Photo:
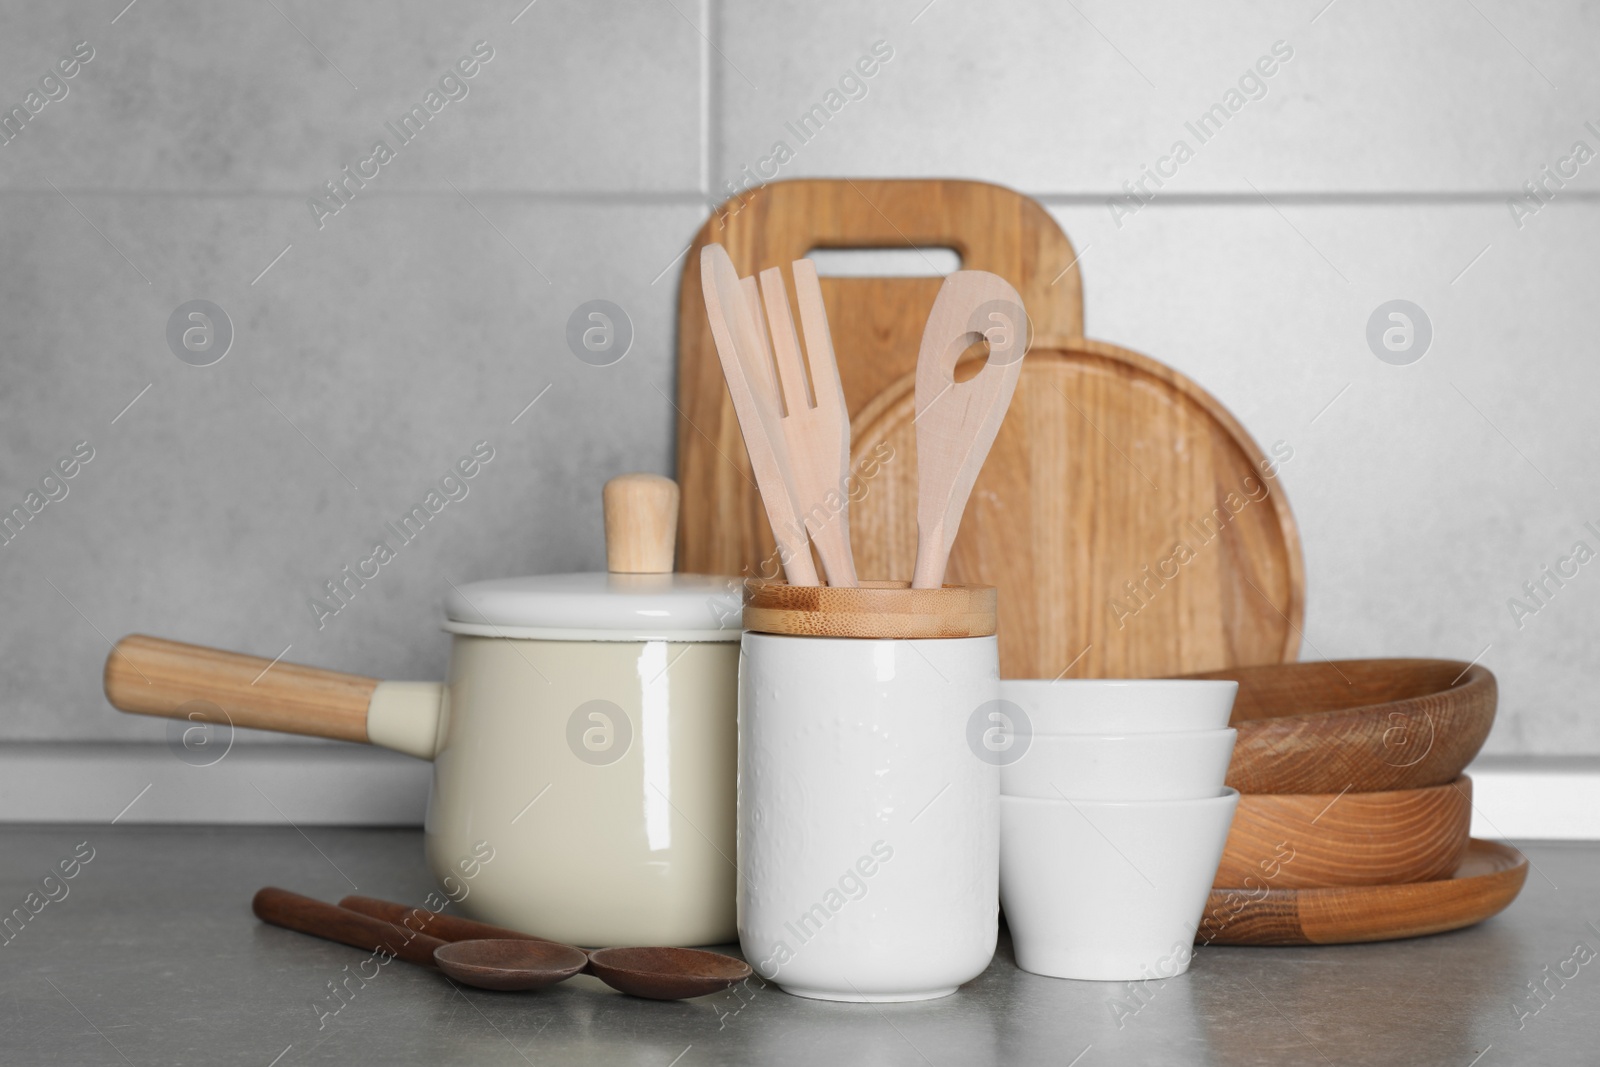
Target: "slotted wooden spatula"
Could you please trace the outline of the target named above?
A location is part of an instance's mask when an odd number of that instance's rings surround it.
[[[794,490],[795,479],[781,422],[779,398],[766,345],[753,318],[735,268],[721,244],[707,244],[701,254],[701,276],[704,301],[715,344],[759,492],[779,550],[784,573],[790,585],[819,585]]]
[[[792,265],[805,343],[802,356],[781,273],[775,266],[760,273],[758,293],[756,277],[741,279],[746,299],[763,339],[771,338],[766,353],[777,379],[783,405],[782,427],[789,453],[794,493],[806,530],[821,559],[829,586],[855,587],[857,580],[848,527],[850,428],[815,265],[803,258]]]
[[[959,271],[946,276],[924,329],[916,372],[916,438],[918,458],[918,546],[912,588],[939,588],[967,501],[1014,394],[1027,346],[1027,316],[1015,288],[997,275],[982,271]],[[962,353],[981,337],[989,343],[988,361],[976,376],[965,382],[955,382],[954,369]]]

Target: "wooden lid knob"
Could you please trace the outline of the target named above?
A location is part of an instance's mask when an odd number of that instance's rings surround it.
[[[675,542],[680,496],[679,486],[672,479],[648,473],[629,473],[611,478],[602,489],[608,572],[617,573],[671,573],[674,567]]]

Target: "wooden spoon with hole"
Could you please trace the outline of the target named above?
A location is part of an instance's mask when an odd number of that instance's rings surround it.
[[[647,999],[676,1000],[716,993],[753,975],[750,966],[742,960],[707,950],[671,947],[571,949],[587,955],[585,971],[619,991]],[[418,936],[442,940],[447,946],[434,954],[441,969],[453,974],[445,965],[480,950],[461,948],[468,945],[476,946],[514,942],[554,945],[559,944],[513,930],[355,894],[340,901],[340,908],[418,932]]]
[[[920,348],[915,381],[916,437],[918,460],[918,545],[912,588],[940,589],[951,549],[976,478],[992,446],[1015,391],[1027,345],[1028,322],[1017,290],[996,274],[980,271],[959,271],[946,276],[927,321]],[[956,363],[969,345],[979,339],[988,341],[988,361],[977,375],[964,383],[954,380]]]

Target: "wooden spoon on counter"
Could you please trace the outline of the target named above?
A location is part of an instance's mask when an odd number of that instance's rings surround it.
[[[940,589],[956,534],[972,488],[997,435],[1016,388],[1027,346],[1028,319],[1016,290],[1000,276],[984,271],[957,271],[946,277],[927,320],[918,357],[915,386],[918,481],[918,546],[912,588]],[[958,383],[953,375],[961,354],[977,337],[988,341],[988,361],[974,378]]]
[[[554,985],[586,969],[590,961],[580,949],[554,942],[498,939],[452,943],[390,922],[282,889],[269,886],[257,892],[252,902],[253,913],[264,922],[354,947],[387,953],[416,965],[434,967],[463,984],[490,990],[535,990]]]
[[[572,949],[587,954],[587,972],[621,992],[648,999],[675,1000],[711,994],[752,976],[751,966],[737,958],[706,950],[674,947],[621,947],[590,950]],[[352,895],[340,900],[340,908],[418,932],[420,936],[442,940],[448,947],[435,953],[441,969],[453,974],[446,966],[447,957],[453,964],[480,951],[489,956],[489,949],[464,949],[460,946],[503,945],[509,940],[549,945],[560,944],[509,929],[366,896]]]

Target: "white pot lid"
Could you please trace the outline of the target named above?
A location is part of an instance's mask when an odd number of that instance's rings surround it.
[[[737,578],[675,573],[637,574],[599,572],[519,577],[453,585],[445,600],[445,631],[476,636],[609,641],[663,640],[685,642],[738,640],[741,634],[742,584]]]

